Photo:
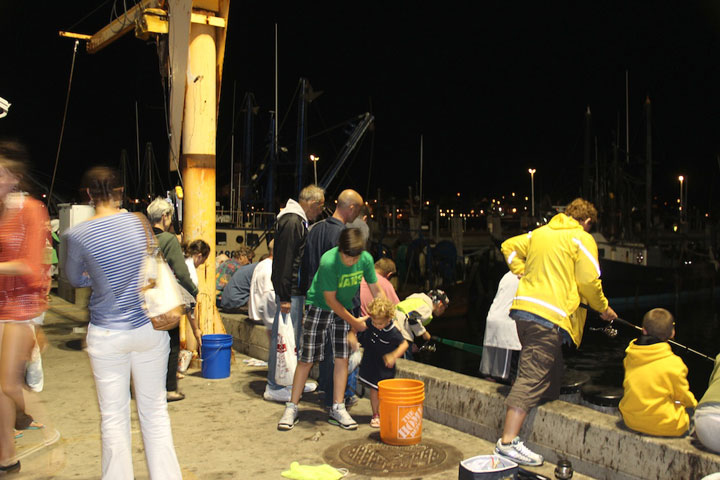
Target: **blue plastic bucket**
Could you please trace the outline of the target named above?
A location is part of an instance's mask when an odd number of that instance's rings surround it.
[[[209,334],[202,336],[202,347],[201,354],[202,366],[201,371],[203,378],[210,379],[215,379],[226,378],[230,376],[230,370],[231,350],[233,339],[231,335],[227,334]]]

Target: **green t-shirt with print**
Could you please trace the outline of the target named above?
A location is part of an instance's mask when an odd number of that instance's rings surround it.
[[[363,277],[369,285],[377,282],[373,258],[367,251],[363,251],[357,263],[349,267],[343,263],[338,247],[334,247],[323,254],[320,260],[320,264],[307,293],[306,304],[327,310],[332,310],[325,301],[324,292],[329,291],[335,291],[337,300],[349,311],[353,306],[353,298],[359,289]]]

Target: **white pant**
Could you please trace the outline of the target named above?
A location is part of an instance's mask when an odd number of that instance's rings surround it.
[[[170,422],[167,407],[165,386],[169,351],[169,337],[167,332],[155,330],[150,322],[139,328],[131,330],[111,330],[89,324],[87,338],[88,352],[95,380],[101,416],[102,450],[102,478],[109,480],[130,480],[134,478],[131,451],[130,392],[130,377],[132,373],[136,401],[145,450],[148,469],[151,479],[173,480],[182,478],[174,447]]]
[[[709,449],[720,454],[720,405],[714,404],[702,404],[696,408],[694,419],[695,425],[695,433],[702,444]]]

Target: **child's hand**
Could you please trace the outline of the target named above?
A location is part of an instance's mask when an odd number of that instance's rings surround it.
[[[383,355],[384,364],[385,363],[386,368],[393,368],[395,364],[396,358],[390,353]]]

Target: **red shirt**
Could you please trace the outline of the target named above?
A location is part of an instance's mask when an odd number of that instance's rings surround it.
[[[44,262],[45,247],[50,240],[49,219],[45,206],[38,201],[24,194],[14,193],[7,196],[5,202],[5,210],[0,216],[0,262],[22,261],[32,270],[28,275],[0,275],[0,320],[28,320],[36,317],[46,310],[47,306],[46,296],[50,279],[48,266]]]

